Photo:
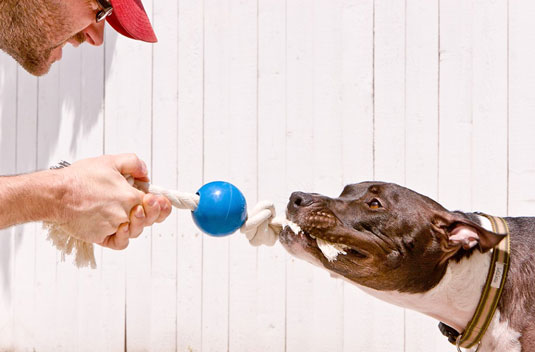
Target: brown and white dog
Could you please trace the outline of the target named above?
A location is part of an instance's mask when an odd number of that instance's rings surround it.
[[[296,235],[287,225],[280,234],[280,241],[290,253],[343,277],[379,299],[429,315],[462,332],[474,314],[487,278],[491,257],[490,250],[502,240],[503,236],[493,233],[490,221],[485,217],[474,213],[450,212],[433,200],[396,184],[377,182],[365,182],[346,186],[338,198],[331,198],[317,194],[296,192],[291,195],[287,208],[287,217],[303,230]],[[497,310],[481,342],[479,351],[528,352],[535,351],[535,290],[531,284],[535,279],[535,235],[535,217],[506,218],[511,237],[511,258],[509,272]],[[338,255],[335,260],[329,260],[319,248],[317,239],[344,245],[344,254]]]

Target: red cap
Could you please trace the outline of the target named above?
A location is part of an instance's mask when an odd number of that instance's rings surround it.
[[[152,27],[149,19],[140,0],[110,0],[113,10],[113,12],[105,18],[111,26],[118,32],[123,35],[130,38],[153,43],[158,41]]]

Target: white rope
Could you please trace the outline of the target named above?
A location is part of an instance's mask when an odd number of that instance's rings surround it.
[[[284,216],[276,216],[276,211],[273,203],[268,201],[262,201],[255,206],[249,215],[244,225],[241,227],[240,232],[244,233],[251,245],[256,246],[265,245],[272,246],[277,242],[279,234],[285,226],[289,226],[296,234],[302,231],[301,230],[298,225],[290,221]]]
[[[176,190],[170,190],[150,184],[148,192],[153,194],[165,196],[172,204],[175,207],[181,209],[188,209],[193,211],[198,207],[200,197],[196,194],[174,191]]]
[[[193,211],[197,208],[200,199],[199,195],[190,193],[182,192],[171,190],[164,188],[145,182],[134,181],[131,176],[126,176],[127,180],[130,184],[146,193],[149,193],[157,195],[161,195],[167,198],[171,203],[175,207],[179,209],[187,209]]]
[[[282,216],[276,217],[276,212],[273,202],[264,201],[257,204],[249,214],[246,221],[240,230],[254,247],[262,245],[272,246],[277,242],[278,236],[284,226],[289,225],[296,234],[301,230],[297,226]],[[69,254],[74,253],[76,266],[81,267],[89,266],[96,268],[93,245],[74,238],[63,231],[59,225],[48,223],[44,223],[49,232],[49,238],[53,243],[62,253],[62,259],[65,260],[65,254]],[[196,194],[174,191],[144,182],[135,181],[132,177],[127,175],[126,178],[131,185],[145,192],[164,196],[171,202],[174,207],[194,211],[198,206],[200,197]]]
[[[273,246],[277,241],[279,232],[282,228],[281,219],[275,218],[276,214],[275,208],[272,202],[265,201],[257,204],[248,216],[245,224],[241,227],[240,231],[245,234],[251,245],[256,246],[264,245]]]

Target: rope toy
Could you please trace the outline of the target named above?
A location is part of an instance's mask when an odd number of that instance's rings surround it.
[[[248,215],[247,206],[245,198],[239,189],[230,183],[221,181],[212,182],[204,185],[194,194],[171,190],[145,182],[135,181],[131,176],[125,175],[127,181],[133,186],[145,192],[166,197],[174,207],[191,211],[194,222],[201,231],[209,235],[219,237],[230,235],[239,229],[246,237],[253,246],[267,245],[272,246],[277,242],[278,235],[284,226],[289,225],[296,234],[300,231],[299,227],[282,216],[277,217],[274,203],[267,201],[259,202]],[[62,253],[63,262],[66,256],[74,253],[76,266],[96,268],[96,264],[93,245],[71,236],[54,223],[45,223],[44,227],[48,230],[48,238]],[[68,162],[63,161],[51,168],[56,169],[70,166]]]

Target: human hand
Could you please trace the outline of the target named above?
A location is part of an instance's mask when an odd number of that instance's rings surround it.
[[[131,186],[123,175],[130,175],[136,180],[148,182],[146,164],[133,154],[119,154],[87,159],[74,163],[70,167],[53,171],[61,174],[65,188],[63,197],[59,201],[57,219],[56,223],[67,233],[86,242],[95,243],[114,249],[123,249],[127,247],[130,239],[139,236],[145,226],[150,226],[155,222],[162,222],[171,213],[171,204],[165,197],[146,194]]]
[[[137,238],[142,232],[144,227],[153,225],[155,222],[159,223],[165,220],[169,215],[172,209],[171,204],[167,198],[163,196],[150,194],[144,194],[142,205],[137,205],[131,210],[129,218],[129,223],[122,223],[114,234],[107,236],[99,245],[110,248],[119,250],[127,247],[131,238]]]

